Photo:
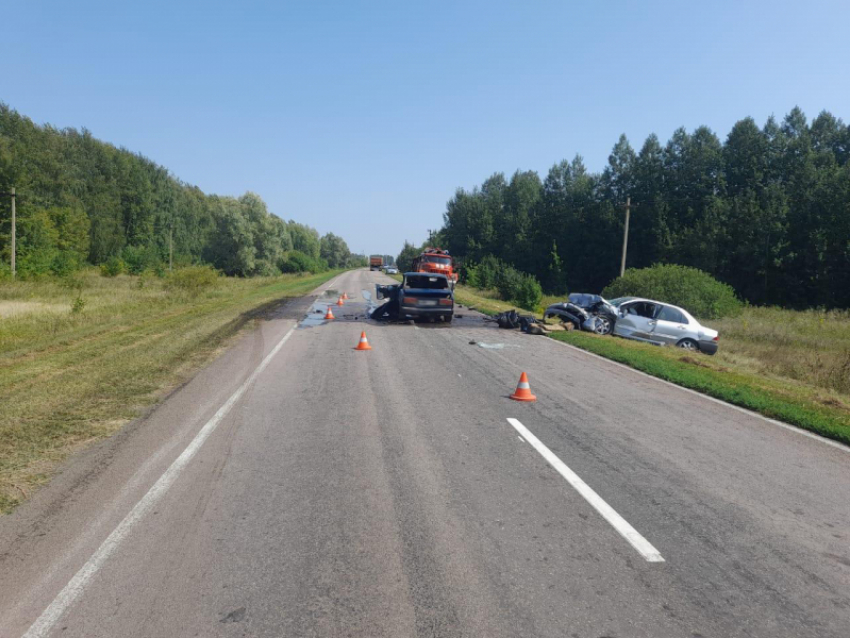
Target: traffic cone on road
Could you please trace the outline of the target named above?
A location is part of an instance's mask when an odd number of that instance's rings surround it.
[[[324,318],[326,320],[332,320],[335,318],[332,312],[331,307],[332,306],[328,306],[326,314]]]
[[[525,372],[522,372],[518,385],[514,394],[510,395],[510,398],[514,400],[529,402],[536,401],[537,397],[531,393],[528,378]]]
[[[368,342],[365,331],[364,330],[361,334],[359,342],[355,349],[356,350],[371,350],[372,348]]]
[[[349,298],[346,292],[344,292],[342,296],[342,299],[345,300],[349,300]]]
[[[345,305],[344,304],[344,302],[342,296],[340,296],[336,305],[341,306]]]

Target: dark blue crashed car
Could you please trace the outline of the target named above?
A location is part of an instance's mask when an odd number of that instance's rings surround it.
[[[407,320],[411,319],[415,321],[440,320],[448,323],[452,321],[454,306],[454,296],[452,283],[446,275],[433,273],[409,272],[404,274],[402,284],[386,285],[376,285],[377,298],[387,300],[384,304],[371,313],[371,318],[377,320]]]

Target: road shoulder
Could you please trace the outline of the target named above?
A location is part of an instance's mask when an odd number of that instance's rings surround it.
[[[309,296],[287,300],[270,309],[252,329],[244,331],[223,348],[214,359],[143,415],[124,426],[113,436],[96,443],[65,461],[52,480],[31,499],[0,519],[0,571],[15,577],[0,579],[0,627],[14,627],[16,618],[33,618],[51,601],[38,599],[38,592],[54,592],[71,578],[77,569],[174,460],[221,405],[245,380],[287,331],[304,316],[316,295],[332,285],[333,281],[323,284]],[[22,592],[35,593],[28,598],[21,598]]]

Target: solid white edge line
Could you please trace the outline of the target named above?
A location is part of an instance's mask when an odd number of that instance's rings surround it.
[[[838,442],[790,424],[770,418],[751,410],[674,383],[647,373],[622,363],[572,345],[556,339],[552,338],[553,342],[585,355],[596,358],[629,371],[646,377],[655,381],[719,404],[780,427],[794,433],[804,436],[842,451],[850,454],[850,447]]]
[[[576,474],[518,420],[513,418],[507,418],[508,422],[524,437],[526,442],[536,449],[544,458],[600,515],[607,520],[609,524],[639,552],[647,562],[666,562],[659,551],[653,546]]]
[[[249,387],[289,339],[296,329],[297,324],[287,332],[253,372],[219,409],[215,414],[201,429],[185,449],[119,524],[25,633],[22,638],[40,638],[46,635],[63,614],[84,591],[92,578],[115,551],[137,523],[158,503],[201,447]]]
[[[68,608],[83,592],[91,579],[105,562],[115,551],[130,531],[161,498],[175,481],[183,469],[189,462],[227,414],[291,336],[298,326],[298,322],[282,338],[248,378],[202,428],[180,455],[119,524],[63,589],[21,638],[37,638],[45,635]],[[327,291],[341,278],[341,274],[319,287],[318,291]]]

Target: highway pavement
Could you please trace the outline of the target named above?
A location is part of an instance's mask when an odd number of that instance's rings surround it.
[[[283,306],[148,415],[71,461],[50,485],[0,523],[0,636],[127,637],[607,637],[850,637],[850,451],[544,338],[500,329],[464,308],[452,325],[379,324],[363,318],[382,274],[361,270],[343,274],[308,298]],[[508,399],[524,370],[538,401],[524,404]],[[323,311],[344,291],[352,298],[326,322]],[[365,329],[372,351],[353,350]]]

